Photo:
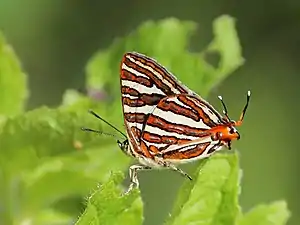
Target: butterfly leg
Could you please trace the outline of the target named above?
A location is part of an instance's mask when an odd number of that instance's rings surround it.
[[[130,182],[131,182],[129,187],[127,191],[125,192],[128,193],[134,188],[138,188],[139,186],[139,182],[137,176],[137,171],[142,170],[148,170],[153,168],[149,166],[139,165],[132,165],[131,167],[130,165],[129,172]]]
[[[182,175],[186,177],[190,180],[192,180],[192,177],[188,174],[179,168],[172,164],[168,164],[167,167],[171,168],[173,170],[180,173]]]
[[[186,177],[190,180],[192,180],[192,177],[188,174],[182,170],[171,163],[164,161],[161,159],[161,156],[157,156],[156,159],[157,163],[164,167],[166,167],[172,169],[174,171],[178,172],[182,175]]]

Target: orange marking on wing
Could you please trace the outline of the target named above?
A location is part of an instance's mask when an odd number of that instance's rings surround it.
[[[163,154],[162,157],[165,159],[178,159],[176,160],[185,159],[189,159],[197,157],[201,155],[206,149],[210,144],[210,142],[205,142],[207,143],[198,144],[195,148],[191,149],[181,152],[177,150],[173,151],[170,151]]]
[[[155,154],[159,153],[159,151],[157,147],[152,145],[149,147],[149,151]]]
[[[144,156],[148,158],[153,158],[153,157],[150,153],[146,144],[142,141],[141,140],[140,147]]]

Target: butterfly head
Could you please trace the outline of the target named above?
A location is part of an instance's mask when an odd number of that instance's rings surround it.
[[[227,121],[223,124],[218,126],[214,129],[212,129],[212,140],[217,140],[221,141],[224,145],[228,147],[228,149],[231,149],[231,141],[240,139],[240,135],[236,128],[238,126],[242,125],[245,114],[248,107],[251,93],[248,90],[246,103],[243,109],[240,117],[238,121],[231,120],[228,115],[227,109],[225,104],[221,96],[219,96],[219,100],[220,99],[224,109],[223,111],[224,115],[224,121]]]
[[[219,141],[229,149],[231,149],[231,142],[234,140],[238,140],[240,139],[240,135],[235,126],[228,124],[230,125],[221,125],[212,130],[212,132],[211,139],[214,141]]]
[[[129,144],[128,139],[126,139],[123,141],[117,140],[117,143],[119,147],[123,152],[127,153],[128,152]]]

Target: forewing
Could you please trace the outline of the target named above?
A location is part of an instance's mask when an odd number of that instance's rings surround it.
[[[146,120],[160,100],[168,96],[179,94],[192,94],[194,93],[178,81],[168,70],[158,63],[155,60],[141,54],[132,52],[134,53],[128,53],[124,55],[121,66],[121,88],[123,108],[125,123],[126,128],[128,132],[132,133],[136,140],[140,140],[140,133],[137,133],[142,130]]]

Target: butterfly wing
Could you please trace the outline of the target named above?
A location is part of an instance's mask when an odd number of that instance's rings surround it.
[[[208,104],[195,96],[183,94],[180,94],[169,97],[163,98],[155,107],[145,122],[144,129],[140,131],[141,135],[141,143],[143,143],[152,155],[159,155],[166,160],[175,161],[182,161],[180,162],[206,157],[222,146],[221,142],[212,140],[211,135],[209,131],[211,128],[223,123],[223,118]]]
[[[141,132],[149,114],[151,114],[155,107],[159,102],[163,98],[177,94],[192,94],[194,93],[178,81],[175,76],[170,73],[167,69],[162,66],[153,59],[139,53],[131,52],[124,55],[121,66],[121,88],[123,108],[124,117],[127,134],[134,139],[137,144],[139,144]]]
[[[139,154],[145,155],[147,157],[152,157],[156,147],[162,151],[159,147],[165,147],[177,143],[167,140],[187,141],[193,140],[204,134],[202,131],[209,129],[222,121],[222,117],[207,102],[176,79],[177,78],[165,68],[153,59],[139,53],[131,52],[124,55],[121,66],[121,90],[125,125],[132,147]],[[147,142],[147,138],[154,139],[158,137],[163,139],[163,141],[155,144]],[[169,125],[169,121],[180,121],[180,123]],[[170,131],[175,128],[175,134]]]

